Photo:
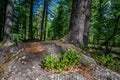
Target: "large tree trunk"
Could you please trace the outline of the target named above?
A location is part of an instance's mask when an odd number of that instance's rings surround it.
[[[88,42],[88,38],[89,28],[88,30],[89,26],[89,24],[90,18],[89,20],[90,15],[90,11],[92,2],[92,0],[73,0],[72,10],[71,19],[70,26],[70,30],[68,34],[64,39],[69,42],[72,43],[77,46],[87,46]]]
[[[5,43],[9,45],[8,43],[10,43],[10,34],[12,26],[12,20],[13,14],[14,0],[8,0],[7,2],[6,11],[5,22],[4,35],[3,39],[3,43]]]
[[[33,13],[33,0],[30,0],[30,10],[29,23],[29,39],[32,40],[33,40],[33,26],[32,21],[33,23],[32,19]]]
[[[83,39],[84,32],[84,28],[86,25],[85,26],[86,21],[85,23],[86,18],[85,13],[87,11],[86,8],[87,4],[86,6],[87,0],[73,0],[72,12],[70,26],[70,31],[66,38],[65,39],[70,42],[77,46],[79,45],[83,45],[84,46],[85,45]]]
[[[92,0],[87,0],[86,5],[85,3],[86,8],[85,15],[86,16],[84,29],[83,40],[85,47],[88,47],[88,42],[89,30],[89,26],[90,18],[90,14],[92,2]]]

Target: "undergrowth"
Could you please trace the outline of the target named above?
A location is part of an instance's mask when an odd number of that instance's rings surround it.
[[[107,67],[116,71],[120,73],[120,60],[117,58],[113,58],[112,55],[108,54],[105,54],[104,52],[97,50],[99,51],[93,51],[92,50],[91,55],[97,62],[97,63],[103,66]]]
[[[56,56],[45,56],[44,61],[42,66],[45,68],[47,68],[49,70],[55,69],[58,71],[56,72],[61,72],[63,69],[68,70],[72,69],[75,65],[80,66],[81,66],[82,56],[83,55],[78,54],[77,51],[73,50],[75,49],[70,49],[69,51],[63,54]]]

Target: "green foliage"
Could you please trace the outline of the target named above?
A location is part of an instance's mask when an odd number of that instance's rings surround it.
[[[75,51],[74,49],[70,49],[70,51],[66,53],[63,54],[65,55],[62,55],[60,59],[61,59],[61,64],[62,62],[65,66],[69,66],[71,68],[77,64],[81,65],[79,64],[81,64],[82,56]]]
[[[97,63],[99,63],[99,64],[107,67],[113,69],[115,69],[117,65],[119,65],[118,62],[119,60],[118,59],[114,59],[111,55],[103,53],[104,52],[99,51],[95,51],[91,53],[92,57],[96,59]],[[120,68],[120,67],[117,67],[119,68]]]
[[[55,57],[51,56],[46,56],[44,59],[45,62],[44,62],[43,66],[46,67],[51,70],[53,67],[54,69],[54,65],[56,61],[54,60],[56,60]]]
[[[113,1],[115,0],[93,0],[92,10],[92,14],[91,23],[92,27],[90,27],[90,34],[89,39],[90,41],[88,42],[93,43],[98,45],[101,44],[107,40],[108,43],[110,43],[110,46],[120,46],[118,45],[120,40],[119,40],[120,38],[117,36],[120,36],[120,32],[118,30],[120,29],[119,24],[120,26],[119,22],[118,24],[116,23],[120,21],[115,20],[118,18],[116,17],[120,15],[120,13],[119,15],[120,9],[117,7],[120,7],[120,1],[117,0]]]
[[[92,61],[88,61],[88,65],[89,69],[90,67],[93,62]]]
[[[82,56],[83,55],[78,54],[74,49],[70,49],[70,50],[62,55],[63,54],[56,56],[58,57],[50,56],[45,56],[44,60],[43,67],[45,67],[50,70],[54,68],[57,70],[58,70],[58,72],[62,70],[63,69],[70,69],[74,67],[76,65],[81,66]]]
[[[57,5],[55,4],[53,8],[55,9],[53,10],[51,15],[52,21],[51,22],[51,26],[48,30],[49,33],[47,34],[51,36],[48,36],[52,39],[59,39],[65,36],[68,32],[70,22],[70,18],[72,5],[72,0],[63,0],[59,1]]]
[[[23,39],[21,34],[19,34],[13,33],[11,38],[13,42],[17,43],[21,43]]]

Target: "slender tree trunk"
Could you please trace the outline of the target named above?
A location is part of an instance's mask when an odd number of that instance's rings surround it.
[[[48,3],[46,3],[45,16],[45,20],[44,33],[44,42],[46,39],[46,29],[47,25],[48,13],[47,14],[48,7]]]
[[[88,47],[88,42],[89,30],[89,26],[90,18],[90,14],[91,10],[92,0],[86,0],[86,5],[85,3],[86,9],[85,15],[86,17],[85,22],[84,31],[83,40],[85,47]]]
[[[24,31],[24,37],[25,35],[24,39],[26,40],[27,29],[26,26],[26,16],[25,14],[25,17],[24,28],[25,26]]]
[[[2,27],[0,23],[0,41],[2,41]]]
[[[26,4],[25,4],[24,8],[25,6],[24,11],[22,24],[23,26],[23,31],[22,36],[23,34],[23,40],[26,40],[26,17],[27,19],[26,14],[26,9],[27,11],[26,7],[27,7]]]
[[[5,23],[4,35],[3,39],[3,43],[5,43],[9,45],[8,43],[10,43],[10,36],[12,25],[12,20],[13,14],[14,0],[8,0],[7,3],[6,10]]]
[[[30,0],[30,10],[29,23],[29,39],[32,40],[33,40],[33,26],[32,22],[33,22],[32,18],[33,14],[33,0]]]
[[[7,0],[3,0],[5,1],[1,1],[0,4],[1,4],[0,7],[0,41],[4,40],[3,39],[4,27],[5,21],[5,17],[6,13],[5,15],[6,12]]]
[[[3,20],[4,26],[5,26],[6,15],[6,11],[8,2],[8,0],[5,0],[4,5],[4,16]],[[3,31],[2,31],[4,34],[4,29],[5,27],[3,27]]]
[[[46,32],[47,22],[48,16],[46,12],[45,21],[44,32],[44,42],[46,39]]]
[[[25,41],[26,39],[26,16],[24,16],[23,25],[23,30],[24,28],[23,33],[23,37]]]
[[[0,42],[2,39],[2,26],[0,22]]]
[[[3,12],[2,11],[3,11],[2,5],[0,5],[0,41],[2,41],[2,28],[4,27],[2,26],[2,19],[4,18],[2,17],[3,14],[2,14]],[[1,4],[1,3],[0,3]]]
[[[41,26],[41,30],[40,39],[42,42],[43,32],[44,20],[45,14],[46,4],[46,0],[44,0],[44,8],[42,16]]]

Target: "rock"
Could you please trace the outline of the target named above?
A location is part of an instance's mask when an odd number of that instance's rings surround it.
[[[17,48],[14,48],[18,51],[15,51],[13,47],[8,48],[8,51],[11,52],[11,55],[14,55],[15,58],[11,60],[4,70],[3,74],[1,75],[0,80],[120,80],[120,75],[106,68],[99,66],[97,66],[96,62],[92,58],[81,53],[81,49],[74,46],[70,44],[66,44],[50,42],[42,42],[40,43],[36,43],[34,46],[31,47],[30,45],[32,44],[28,43],[27,43],[19,45]],[[68,51],[70,47],[76,49],[79,53],[83,55],[83,61],[82,59],[83,64],[87,66],[89,65],[89,61],[92,61],[92,64],[89,66],[92,66],[92,71],[91,69],[92,74],[98,79],[93,79],[86,77],[81,74],[76,73],[60,74],[49,72],[46,71],[41,68],[41,66],[40,66],[43,61],[44,57],[47,55],[51,55],[55,56],[59,54],[61,54]],[[37,49],[35,49],[36,47],[35,45],[43,45],[44,47],[44,52],[42,48],[41,46],[40,49],[42,49],[42,51]],[[25,52],[28,47],[31,51],[33,48],[34,47],[35,53],[33,50],[32,53]],[[11,48],[14,50],[10,51],[10,49]],[[36,51],[37,50],[39,51]]]
[[[74,73],[70,74],[58,74],[50,72],[45,71],[40,67],[39,63],[34,61],[34,60],[26,64],[22,64],[19,60],[15,60],[11,62],[10,62],[8,66],[5,70],[3,75],[2,76],[1,80],[91,80],[87,78],[82,75]]]
[[[97,66],[92,72],[94,76],[96,76],[98,79],[103,80],[120,80],[120,74],[117,73],[112,71],[112,70],[106,68],[101,66]]]

